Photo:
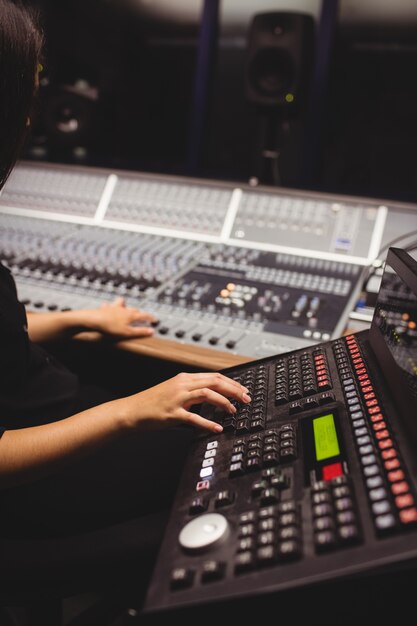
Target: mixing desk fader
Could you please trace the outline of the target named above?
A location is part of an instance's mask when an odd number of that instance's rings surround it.
[[[402,250],[390,248],[371,329],[223,371],[249,388],[250,404],[235,403],[238,413],[232,416],[205,403],[200,409],[201,414],[224,425],[220,435],[199,432],[186,462],[149,589],[145,610],[146,615],[175,615],[175,610],[209,609],[227,601],[237,617],[241,601],[281,591],[407,565],[417,558],[417,262]]]
[[[402,213],[391,214],[389,207],[382,202],[279,188],[255,188],[223,182],[82,167],[26,162],[15,168],[0,194],[0,256],[12,268],[20,298],[28,307],[40,311],[93,307],[122,295],[128,305],[150,310],[159,321],[154,334],[159,340],[172,342],[201,353],[234,357],[261,358],[337,338],[345,330],[361,291],[364,273],[379,251],[387,218],[398,230],[413,231],[413,207],[404,207]]]

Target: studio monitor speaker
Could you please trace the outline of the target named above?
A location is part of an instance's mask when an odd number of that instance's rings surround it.
[[[296,110],[305,97],[311,73],[314,50],[314,18],[310,15],[301,13],[283,12],[269,12],[255,15],[250,25],[247,44],[247,58],[245,70],[245,88],[246,98],[250,103],[265,107],[280,107],[290,110]]]

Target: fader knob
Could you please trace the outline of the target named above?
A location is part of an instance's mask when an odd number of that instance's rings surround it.
[[[226,539],[230,532],[228,520],[223,515],[216,513],[207,513],[195,518],[186,524],[181,531],[179,537],[179,543],[186,551],[201,551],[213,547],[222,540]]]

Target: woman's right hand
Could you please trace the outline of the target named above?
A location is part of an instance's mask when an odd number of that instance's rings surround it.
[[[218,433],[222,431],[222,426],[189,410],[194,405],[207,402],[231,414],[236,413],[236,409],[230,400],[232,399],[245,404],[251,401],[246,387],[221,373],[182,373],[168,380],[149,389],[119,401],[128,404],[123,412],[129,426],[135,428],[142,426],[151,427],[177,424],[181,422],[189,424]]]

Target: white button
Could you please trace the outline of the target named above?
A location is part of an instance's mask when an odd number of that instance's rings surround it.
[[[201,478],[205,478],[211,476],[213,473],[213,467],[204,467],[200,472],[200,476]]]
[[[206,450],[204,457],[207,458],[213,457],[216,456],[217,452],[217,450],[216,449]]]
[[[202,466],[203,468],[214,465],[214,460],[213,458],[209,458],[204,460],[203,461]]]
[[[208,450],[219,447],[218,446],[218,441],[212,441],[208,443],[206,447],[207,449]]]

